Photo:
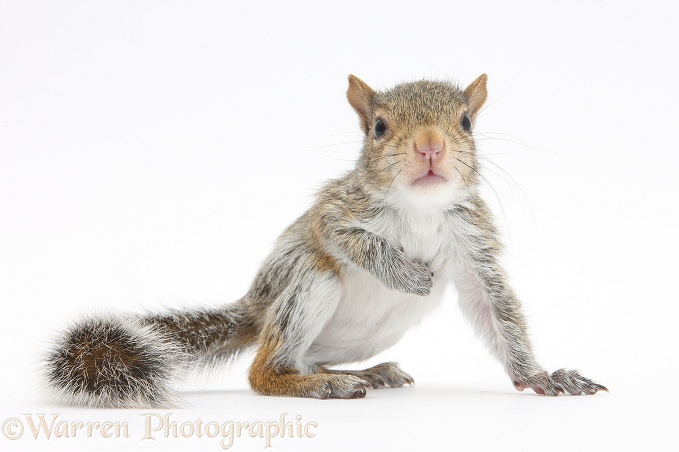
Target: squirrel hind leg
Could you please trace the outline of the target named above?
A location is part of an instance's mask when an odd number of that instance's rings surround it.
[[[365,397],[367,390],[372,387],[371,383],[357,376],[351,375],[322,373],[302,374],[295,368],[272,364],[270,360],[270,352],[265,343],[259,350],[253,364],[250,369],[249,380],[252,389],[261,394],[266,395],[326,399],[330,398],[349,399],[361,398]]]
[[[333,375],[326,373],[318,373],[315,367],[301,371],[291,358],[297,350],[289,342],[297,343],[288,336],[285,336],[280,326],[273,322],[264,329],[260,338],[260,345],[249,371],[249,382],[252,389],[257,392],[264,395],[325,399],[329,398],[352,399],[365,397],[367,389],[372,387],[371,383],[357,376],[342,374]]]
[[[249,382],[252,389],[257,392],[264,395],[325,399],[329,398],[350,399],[365,397],[367,390],[374,385],[359,376],[344,374],[316,373],[316,369],[311,369],[312,373],[303,373],[293,365],[289,363],[281,353],[284,348],[282,331],[274,325],[270,325],[262,334],[260,346],[249,372]]]
[[[62,334],[46,357],[45,372],[49,387],[57,397],[73,405],[95,407],[111,407],[126,408],[175,406],[178,401],[169,384],[177,377],[178,364],[186,360],[182,349],[173,345],[157,330],[128,318],[111,317],[107,318],[89,318],[77,323]]]
[[[316,398],[322,399],[333,398],[349,399],[365,397],[367,389],[373,385],[357,376],[341,374],[336,375],[320,373],[303,363],[303,356],[318,336],[324,326],[331,318],[340,300],[342,291],[341,282],[332,269],[325,266],[320,266],[313,256],[302,256],[298,259],[303,265],[298,273],[302,275],[286,287],[273,303],[268,313],[267,322],[259,336],[259,348],[249,372],[249,381],[253,390],[265,395]]]
[[[333,374],[341,374],[355,376],[370,383],[373,389],[377,389],[386,387],[397,388],[407,385],[414,386],[414,380],[412,376],[400,369],[397,363],[391,362],[386,362],[363,370],[341,370],[329,369],[321,367],[320,371],[324,373]]]

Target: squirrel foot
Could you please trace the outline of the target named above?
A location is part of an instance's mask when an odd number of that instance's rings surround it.
[[[265,385],[253,385],[253,389],[265,395],[271,395],[325,399],[331,398],[342,399],[352,399],[365,397],[367,389],[371,387],[370,383],[358,377],[350,375],[335,375],[319,374],[303,375],[296,374],[292,375],[282,375],[277,378],[270,379]]]
[[[348,375],[357,377],[369,383],[373,389],[377,389],[387,387],[396,388],[401,387],[407,384],[412,386],[415,383],[413,377],[400,369],[396,363],[392,362],[385,362],[367,369],[354,371],[350,370],[336,370],[322,369],[321,371],[327,373]]]
[[[367,389],[371,387],[370,383],[356,376],[350,375],[326,375],[324,379],[318,380],[322,383],[317,397],[322,399],[331,398],[346,399],[365,398]]]
[[[576,395],[586,394],[590,395],[600,391],[609,391],[606,387],[595,382],[581,375],[575,370],[560,369],[549,375],[546,371],[519,381],[518,379],[513,382],[516,389],[522,391],[527,387],[532,389],[538,394],[554,396],[565,393]]]

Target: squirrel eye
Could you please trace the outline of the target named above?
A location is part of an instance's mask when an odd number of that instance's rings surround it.
[[[374,127],[374,134],[375,138],[379,138],[383,136],[386,132],[387,128],[386,124],[383,119],[378,117],[375,122]]]
[[[471,130],[471,120],[467,114],[464,114],[461,120],[461,124],[463,129],[468,132],[472,131]]]

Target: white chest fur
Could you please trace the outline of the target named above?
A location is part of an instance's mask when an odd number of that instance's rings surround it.
[[[423,317],[440,305],[447,287],[457,266],[452,253],[453,242],[442,212],[432,215],[420,215],[404,212],[391,212],[390,216],[382,218],[370,224],[360,226],[383,237],[396,247],[401,247],[408,258],[429,264],[434,276],[434,285],[429,295],[425,297],[403,293],[390,289],[366,271],[353,265],[346,269],[342,279],[342,296],[332,317],[326,324],[303,358],[305,365],[324,364],[331,365],[364,360],[397,343],[409,328],[420,322]]]

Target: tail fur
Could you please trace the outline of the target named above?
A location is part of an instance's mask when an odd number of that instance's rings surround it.
[[[72,405],[92,407],[131,408],[164,408],[178,405],[179,400],[174,386],[186,370],[199,365],[219,363],[255,343],[259,332],[256,320],[241,301],[220,308],[201,310],[173,311],[167,313],[142,316],[117,315],[85,318],[66,329],[56,340],[45,361],[45,374],[49,389],[61,400]]]

